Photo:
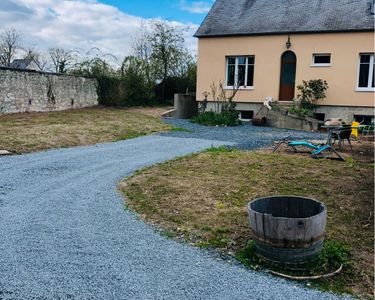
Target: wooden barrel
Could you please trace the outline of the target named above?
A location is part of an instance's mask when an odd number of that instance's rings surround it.
[[[256,199],[250,202],[248,206],[249,217],[251,230],[253,234],[255,243],[255,251],[257,255],[269,261],[284,264],[299,264],[307,261],[312,258],[321,251],[323,245],[327,214],[325,204],[310,198],[295,196],[274,196],[269,197]]]

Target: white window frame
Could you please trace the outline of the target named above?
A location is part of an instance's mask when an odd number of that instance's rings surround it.
[[[225,89],[230,89],[232,90],[236,87],[232,86],[228,86],[228,66],[229,68],[228,59],[231,58],[235,58],[235,77],[234,79],[235,83],[238,82],[238,58],[240,57],[244,57],[246,58],[245,69],[245,83],[247,83],[248,77],[248,69],[249,63],[248,65],[248,60],[249,56],[254,58],[254,62],[253,67],[254,65],[254,72],[255,70],[255,56],[253,55],[228,55],[230,56],[226,56],[226,74]],[[253,80],[253,85],[251,86],[241,86],[237,88],[240,90],[253,90],[254,88],[254,77]]]
[[[331,53],[313,53],[312,58],[312,62],[311,67],[330,67],[332,62],[332,58]],[[319,57],[317,56],[329,56],[330,58],[330,63],[315,63],[315,57]]]
[[[374,60],[374,53],[360,53],[359,56],[358,66],[357,79],[356,89],[355,90],[359,92],[375,92],[375,87],[371,87],[372,83],[373,76]],[[369,70],[368,82],[367,87],[359,87],[360,70],[361,62],[361,56],[364,55],[370,55]]]

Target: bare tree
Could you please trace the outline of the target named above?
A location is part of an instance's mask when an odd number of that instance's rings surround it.
[[[124,66],[129,65],[129,58],[131,58],[131,62],[133,66],[138,65],[138,72],[142,74],[146,79],[148,84],[155,83],[156,78],[155,77],[155,73],[153,69],[151,40],[150,42],[149,36],[150,32],[148,30],[147,24],[142,23],[141,27],[137,34],[133,37],[132,48],[133,52],[131,56],[125,58],[123,63],[122,70],[122,75],[124,75]]]
[[[50,49],[49,50],[49,54],[52,64],[53,70],[57,73],[65,73],[74,65],[76,58],[77,51],[73,50],[67,50],[60,48],[52,48]]]
[[[21,40],[21,34],[17,32],[14,28],[6,29],[6,30],[0,34],[0,65],[2,65],[9,66],[13,59],[16,53],[20,48]]]
[[[118,64],[118,60],[117,57],[109,53],[103,53],[98,47],[94,47],[87,51],[84,57],[82,54],[80,61],[75,63],[73,67],[72,73],[78,75],[97,76],[95,77],[102,76],[116,76],[116,71],[114,65]]]

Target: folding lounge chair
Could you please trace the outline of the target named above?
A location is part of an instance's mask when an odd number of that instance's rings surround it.
[[[298,152],[298,148],[307,148],[312,149],[312,150],[311,154],[313,158],[322,158],[335,159],[345,161],[345,159],[334,149],[329,145],[327,144],[315,144],[310,142],[306,140],[293,140],[289,137],[286,137],[277,143],[274,148],[273,151],[274,152],[283,144],[284,144],[288,147],[294,150],[294,152]],[[335,156],[328,156],[327,153],[331,153]]]

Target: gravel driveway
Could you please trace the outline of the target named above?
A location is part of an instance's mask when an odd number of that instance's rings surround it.
[[[0,299],[188,299],[337,299],[334,295],[304,288],[296,284],[260,273],[253,272],[214,257],[205,251],[162,237],[149,226],[138,220],[136,216],[124,209],[122,196],[116,191],[116,183],[125,176],[131,175],[137,169],[212,146],[220,146],[223,142],[185,138],[177,138],[155,135],[114,143],[50,151],[20,156],[0,157]]]
[[[236,147],[242,149],[252,149],[271,145],[276,140],[289,136],[293,137],[295,139],[306,139],[323,140],[327,138],[326,134],[316,133],[311,133],[300,131],[265,127],[253,126],[247,122],[244,122],[242,126],[228,127],[209,127],[191,123],[187,120],[175,119],[165,119],[166,122],[180,128],[187,130],[188,131],[178,131],[163,133],[164,136],[180,137],[184,137],[223,141],[236,143]]]

